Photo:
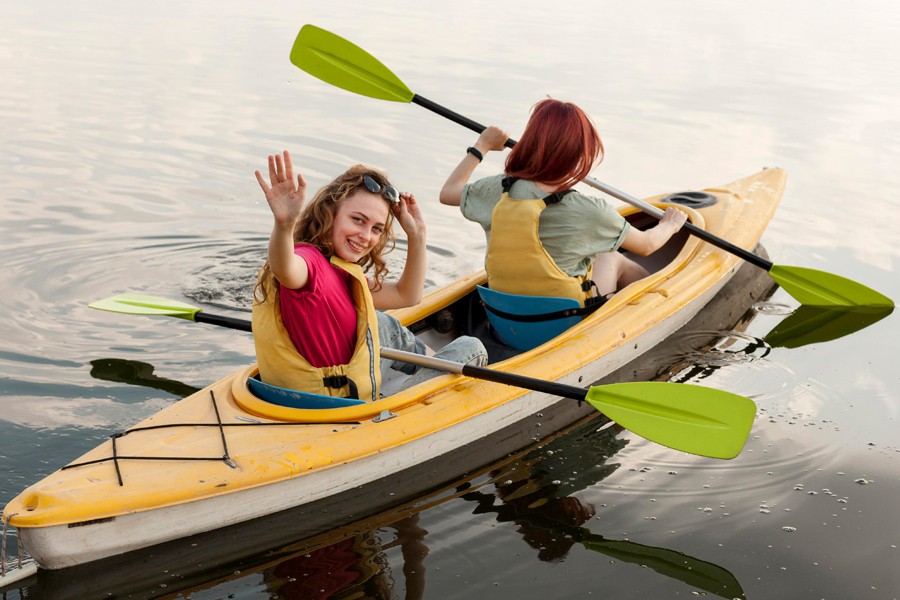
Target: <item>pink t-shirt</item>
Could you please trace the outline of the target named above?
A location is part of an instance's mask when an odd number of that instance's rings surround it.
[[[314,368],[350,363],[356,343],[356,332],[357,316],[350,292],[352,277],[349,273],[332,265],[315,247],[299,243],[294,249],[295,253],[306,261],[309,272],[307,284],[299,290],[293,290],[280,285],[280,307],[283,321],[290,338],[298,351]]]

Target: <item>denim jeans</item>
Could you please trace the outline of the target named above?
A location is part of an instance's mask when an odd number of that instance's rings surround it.
[[[395,318],[380,311],[376,311],[379,333],[379,342],[382,347],[425,355],[425,344]],[[482,366],[487,363],[487,352],[481,341],[474,337],[461,336],[437,351],[434,357],[458,363]],[[390,368],[408,374],[416,373],[409,379],[408,387],[443,373],[440,371],[403,362],[381,359],[382,378],[386,377]]]

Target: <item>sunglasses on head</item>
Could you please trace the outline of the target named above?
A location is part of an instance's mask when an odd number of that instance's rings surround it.
[[[398,203],[400,198],[397,189],[389,183],[383,186],[370,176],[365,174],[363,181],[365,186],[371,193],[382,194],[384,198],[394,203]]]

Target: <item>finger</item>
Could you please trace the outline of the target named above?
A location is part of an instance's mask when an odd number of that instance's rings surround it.
[[[285,177],[285,179],[291,181],[294,179],[292,162],[290,154],[287,150],[284,150]]]
[[[260,186],[264,193],[268,193],[269,189],[270,189],[259,170],[258,169],[255,173],[256,178]]]
[[[276,173],[279,182],[284,180],[284,165],[282,157],[279,153],[278,155],[275,155],[276,169]]]
[[[269,176],[270,182],[274,185],[277,181],[277,175],[275,159],[274,155],[269,155],[268,158]]]

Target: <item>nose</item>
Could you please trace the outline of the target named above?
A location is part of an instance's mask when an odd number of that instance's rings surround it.
[[[362,241],[368,244],[371,236],[371,230],[366,226],[361,226],[358,230],[357,237]]]

